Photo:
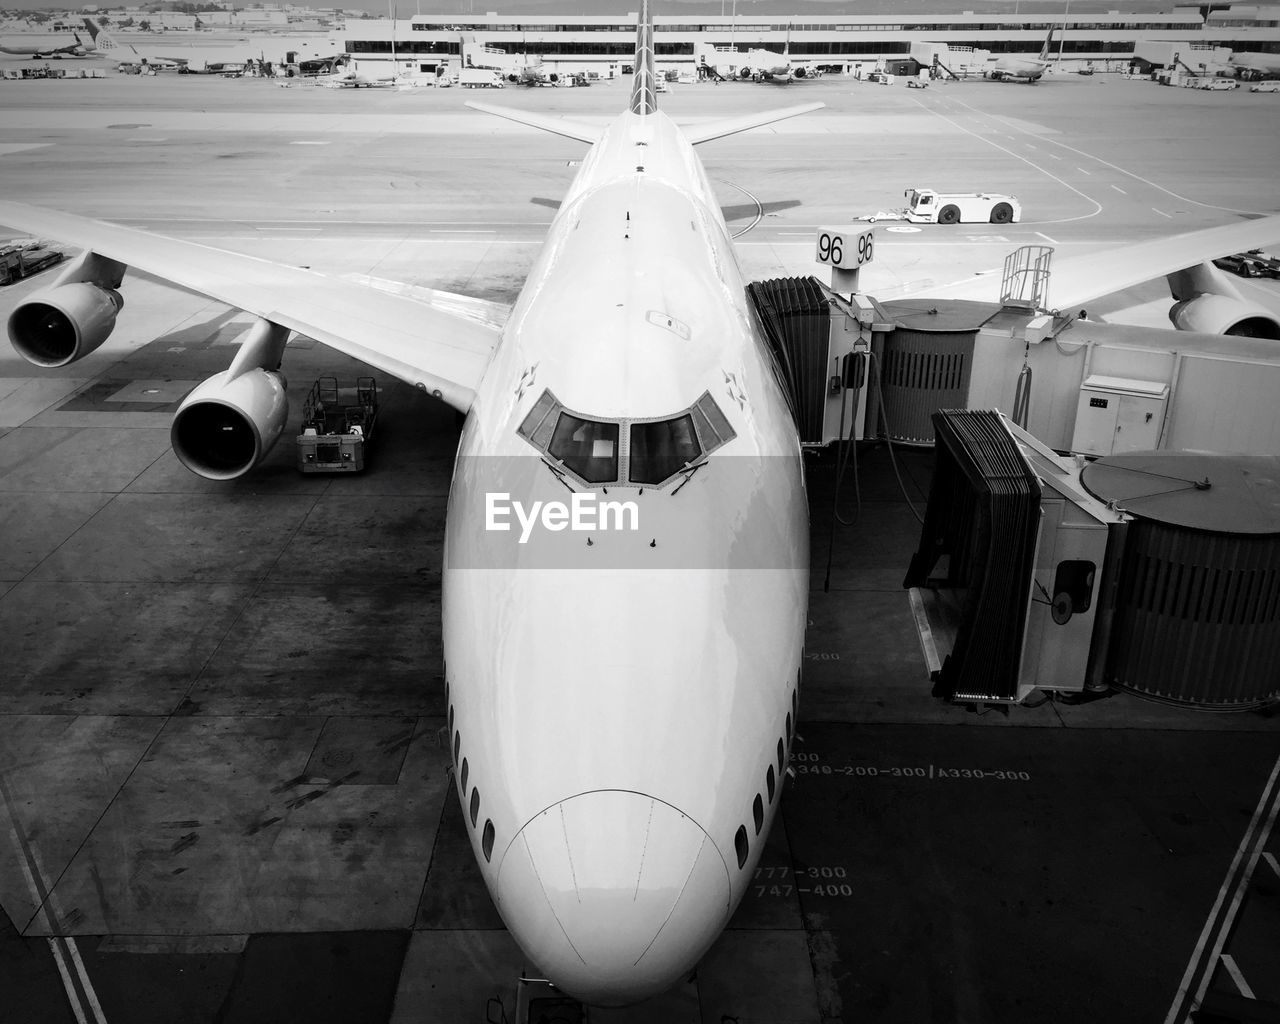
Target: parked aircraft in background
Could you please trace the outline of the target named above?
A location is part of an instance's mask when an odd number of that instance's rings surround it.
[[[88,53],[77,33],[72,33],[75,42],[59,42],[66,37],[45,38],[36,40],[21,36],[11,36],[0,39],[0,52],[15,56],[22,56],[38,59],[73,57],[85,57]]]
[[[1040,52],[1036,58],[1008,55],[999,58],[984,70],[984,76],[996,80],[1007,79],[1025,81],[1032,83],[1037,82],[1055,62],[1050,55],[1050,49],[1056,27],[1050,29]]]
[[[537,969],[572,996],[604,1006],[638,1001],[686,978],[746,893],[777,810],[796,722],[809,586],[808,512],[799,437],[712,187],[693,147],[822,107],[811,103],[679,127],[658,108],[649,2],[642,0],[630,106],[608,126],[480,103],[468,106],[590,145],[513,309],[425,288],[419,298],[130,228],[2,201],[0,223],[81,246],[86,250],[51,286],[20,301],[7,322],[14,349],[39,367],[61,368],[97,349],[114,329],[128,266],[246,311],[259,318],[229,366],[192,390],[175,414],[170,438],[178,459],[204,478],[229,481],[251,472],[283,432],[289,417],[281,368],[290,332],[298,332],[434,395],[466,415],[449,500],[442,581],[447,722],[458,795],[479,869],[507,926]],[[1054,268],[1054,293],[1080,302],[1125,286],[1136,273],[1183,275],[1183,313],[1196,330],[1269,330],[1198,271],[1201,261],[1276,240],[1280,217],[1269,217],[1118,250]],[[616,503],[615,528],[584,535],[564,517]]]
[[[1261,78],[1266,77],[1280,77],[1280,53],[1251,52],[1239,51],[1232,53],[1227,62],[1228,66],[1243,77]]]
[[[131,44],[118,42],[106,29],[99,27],[90,17],[85,17],[83,21],[94,42],[93,54],[116,64],[129,63],[145,64],[156,70],[179,70],[188,68],[191,56],[171,57],[152,52],[149,47],[146,52],[141,52]]]
[[[483,45],[474,35],[465,34],[461,35],[461,58],[463,67],[495,70],[511,81],[522,81],[526,74],[532,74],[545,79],[545,74],[542,70],[543,61],[541,56],[531,56],[526,53],[510,53],[501,49]]]
[[[782,53],[766,49],[756,48],[741,51],[733,47],[717,47],[710,44],[702,44],[697,51],[699,66],[709,69],[719,78],[770,81],[784,84],[794,79],[818,77],[817,65],[811,63],[801,64],[794,61],[789,54],[789,37]]]
[[[327,78],[332,86],[357,88],[364,87],[384,87],[394,84],[398,78],[394,70],[388,74],[379,74],[361,66],[360,62],[349,55],[344,55],[334,60],[332,73]]]

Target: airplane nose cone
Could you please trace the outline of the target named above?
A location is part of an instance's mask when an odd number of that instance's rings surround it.
[[[728,869],[715,844],[695,821],[668,804],[639,793],[609,790],[582,794],[558,803],[528,822],[504,855],[498,881],[499,908],[514,937],[553,983],[584,1003],[603,1006],[626,1005],[667,990],[691,970],[722,928],[729,910],[730,891]]]

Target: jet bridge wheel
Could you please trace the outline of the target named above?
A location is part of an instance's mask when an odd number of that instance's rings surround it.
[[[938,222],[942,224],[953,224],[959,221],[960,217],[960,210],[954,205],[947,205],[942,208],[938,217]]]
[[[990,216],[990,221],[993,223],[1003,224],[1011,222],[1013,215],[1012,207],[1007,203],[997,203],[993,209]]]

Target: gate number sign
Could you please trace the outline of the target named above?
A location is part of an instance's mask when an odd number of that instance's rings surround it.
[[[820,228],[817,236],[816,261],[841,269],[856,269],[871,262],[873,258],[874,240],[874,229],[856,233],[850,232],[837,228]]]

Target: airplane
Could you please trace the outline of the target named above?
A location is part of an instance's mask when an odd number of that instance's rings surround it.
[[[101,57],[113,63],[133,63],[144,64],[156,70],[190,70],[190,57],[169,57],[149,52],[141,53],[131,44],[120,42],[105,29],[97,25],[91,18],[85,17],[83,21],[93,40],[92,55]]]
[[[1051,44],[1056,27],[1050,29],[1040,52],[1036,58],[1010,55],[1000,57],[984,71],[984,76],[996,80],[1008,79],[1013,80],[1024,80],[1030,83],[1036,83],[1055,62],[1050,57]]]
[[[448,503],[442,575],[447,724],[455,787],[478,868],[508,929],[538,970],[566,993],[592,1005],[637,1003],[686,979],[742,901],[777,811],[797,722],[809,590],[808,505],[797,429],[697,146],[823,107],[819,101],[680,127],[658,108],[650,0],[642,0],[629,106],[607,126],[476,102],[467,106],[589,145],[513,308],[427,288],[408,293],[20,203],[0,201],[0,224],[78,245],[85,251],[46,289],[28,295],[9,315],[8,332],[16,352],[39,367],[66,367],[105,343],[123,306],[119,291],[129,267],[251,313],[257,320],[227,368],[198,385],[180,404],[169,435],[177,458],[201,477],[229,482],[258,466],[289,422],[282,363],[293,331],[422,389],[465,415]],[[1251,314],[1196,276],[1201,262],[1280,239],[1280,215],[1113,250],[1056,268],[1074,302],[1109,293],[1139,271],[1186,276],[1184,310],[1195,330],[1239,328]]]
[[[394,70],[390,74],[380,75],[363,70],[359,62],[345,53],[333,62],[332,71],[328,78],[329,84],[335,87],[384,87],[395,83],[398,77]]]
[[[698,54],[699,66],[710,69],[717,76],[724,79],[737,78],[746,80],[769,81],[784,84],[794,79],[819,77],[815,66],[795,63],[789,55],[789,34],[782,53],[758,48],[742,51],[729,47],[716,47],[709,44],[701,44]]]
[[[31,44],[17,36],[0,39],[0,53],[18,56],[25,56],[33,59],[73,57],[86,57],[88,53],[78,34],[73,32],[75,43],[60,45],[51,45]]]
[[[1280,77],[1280,54],[1259,52],[1249,52],[1240,51],[1232,52],[1227,61],[1227,67],[1244,77],[1260,78],[1265,77]]]
[[[541,68],[543,61],[541,56],[530,56],[526,53],[509,53],[498,48],[486,46],[479,42],[474,35],[464,34],[460,38],[463,67],[496,70],[511,81],[516,81],[526,73]],[[538,70],[537,75],[543,74]]]

